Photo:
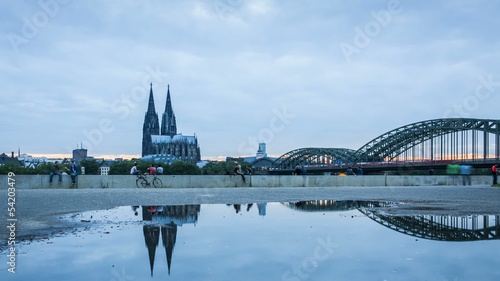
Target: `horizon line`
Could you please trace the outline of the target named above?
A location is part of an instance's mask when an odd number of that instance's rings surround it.
[[[96,155],[90,155],[88,156],[97,159],[109,160],[109,159],[113,160],[117,158],[122,158],[125,160],[139,159],[142,157],[138,154],[100,154]],[[52,153],[21,153],[25,155],[38,158],[42,158],[43,157],[49,159],[72,159],[72,154]],[[232,157],[236,158],[243,157],[252,157],[256,155],[251,155],[247,156],[208,156],[200,161],[225,161],[227,157]],[[18,154],[14,154],[15,157],[19,156]],[[269,157],[275,157],[274,155]]]

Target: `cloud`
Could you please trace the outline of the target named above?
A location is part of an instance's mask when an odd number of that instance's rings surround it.
[[[435,3],[431,5],[412,1],[400,1],[399,12],[389,14],[389,1],[375,1],[368,4],[313,1],[307,5],[274,1],[194,1],[157,1],[83,2],[73,1],[59,5],[57,12],[49,13],[38,3],[9,2],[1,4],[0,32],[4,38],[0,48],[5,55],[0,58],[0,94],[4,109],[0,115],[0,129],[9,129],[14,137],[4,141],[0,149],[6,151],[21,149],[29,153],[62,153],[61,149],[88,139],[88,132],[96,132],[103,120],[110,120],[114,129],[89,149],[90,155],[139,154],[141,150],[142,124],[147,106],[148,83],[153,83],[157,111],[161,115],[164,109],[167,83],[170,87],[179,130],[185,134],[196,134],[199,138],[203,157],[222,155],[242,155],[240,145],[252,137],[268,139],[268,153],[279,155],[300,147],[316,146],[357,148],[379,135],[405,124],[442,117],[448,110],[472,97],[481,77],[492,75],[493,82],[500,80],[500,74],[495,63],[500,56],[499,41],[495,36],[498,20],[494,13],[499,4],[489,1],[476,5],[465,3]],[[275,116],[275,111],[285,107],[296,116],[283,129],[273,132],[272,138],[263,136]],[[496,118],[496,109],[491,102],[500,90],[495,88],[488,99],[481,99],[470,114],[475,117]],[[38,26],[30,38],[22,37],[26,23],[46,12],[48,22]],[[17,34],[26,40],[14,49],[7,34]],[[357,51],[347,60],[341,44],[353,45]],[[370,40],[356,46],[364,36]],[[151,77],[156,70],[161,77]]]

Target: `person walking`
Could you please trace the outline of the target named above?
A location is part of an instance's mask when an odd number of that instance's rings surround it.
[[[458,183],[457,178],[460,173],[460,165],[456,164],[448,164],[447,167],[446,171],[449,176],[451,180],[453,185],[457,185]]]
[[[496,165],[493,165],[491,169],[493,177],[493,185],[499,184],[497,182],[498,166],[498,164],[494,164]]]
[[[468,165],[461,165],[460,168],[460,174],[462,178],[462,182],[465,187],[466,183],[467,185],[471,185],[471,178],[470,176],[472,167]]]

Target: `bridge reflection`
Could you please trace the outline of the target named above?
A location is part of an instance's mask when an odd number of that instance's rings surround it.
[[[380,209],[398,204],[393,202],[361,201],[348,200],[346,201],[324,200],[315,200],[313,201],[303,201],[288,203],[282,203],[290,208],[305,211],[340,211],[357,209],[360,212],[376,222],[398,232],[409,235],[425,239],[444,241],[471,241],[500,239],[500,215],[464,215],[460,216],[440,215],[418,215],[402,216],[388,215]]]
[[[474,241],[500,239],[500,215],[466,215],[460,216],[438,215],[419,215],[399,216],[386,214],[387,208],[398,206],[399,202],[346,200],[342,201],[328,200],[313,200],[311,201],[303,201],[280,203],[283,205],[294,210],[308,212],[328,212],[356,210],[376,222],[392,230],[408,235],[425,239],[443,241]],[[162,245],[164,249],[167,262],[168,274],[170,275],[171,265],[178,232],[178,226],[185,224],[197,224],[202,205],[180,205],[170,206],[142,206],[143,234],[148,253],[151,275],[153,276],[156,252],[161,240]],[[257,204],[257,209],[259,216],[266,216],[266,204]],[[238,214],[241,210],[241,204],[232,205]],[[251,209],[253,204],[247,204],[247,212]]]

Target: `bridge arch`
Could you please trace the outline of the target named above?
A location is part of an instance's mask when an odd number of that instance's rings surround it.
[[[378,201],[338,200],[310,200],[306,201],[285,202],[281,203],[291,209],[309,212],[331,212],[340,211],[357,210],[372,220],[392,230],[399,232],[403,234],[425,239],[441,241],[465,241],[496,240],[500,239],[500,224],[499,215],[480,215],[476,214],[468,215],[459,215],[455,216],[451,215],[428,214],[406,215],[389,215],[386,209],[401,204],[396,202]]]
[[[353,163],[368,162],[396,161],[441,160],[456,160],[485,161],[492,158],[498,161],[500,154],[500,120],[465,118],[445,118],[422,121],[410,124],[397,128],[381,135],[372,140],[353,153],[349,161]]]
[[[340,162],[345,163],[349,159],[353,157],[355,150],[351,149],[343,148],[314,148],[311,147],[307,148],[301,148],[293,150],[282,155],[274,161],[273,166],[274,169],[280,169],[285,170],[294,169],[298,165],[305,165],[309,166],[314,165],[329,165],[336,162]]]
[[[498,220],[498,215],[461,215],[457,216],[441,215],[419,215],[397,216],[391,216],[374,211],[360,208],[359,211],[374,221],[395,231],[408,235],[425,239],[443,241],[468,241],[491,240],[496,240],[500,239],[500,224]]]

